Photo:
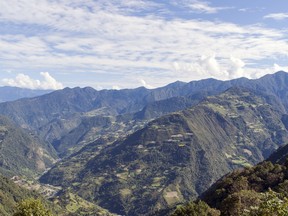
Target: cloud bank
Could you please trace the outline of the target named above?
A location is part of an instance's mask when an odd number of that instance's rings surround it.
[[[114,86],[127,87],[136,87],[140,84],[148,85],[138,80],[142,79],[150,85],[156,87],[178,80],[187,81],[211,77],[222,79],[236,78],[240,76],[253,77],[260,72],[272,67],[274,63],[282,64],[288,61],[288,52],[287,33],[285,29],[270,28],[264,25],[252,24],[242,25],[215,19],[208,20],[185,17],[191,14],[199,16],[212,16],[230,8],[216,7],[212,1],[188,0],[147,1],[141,0],[131,0],[123,1],[87,0],[83,1],[73,0],[12,0],[8,1],[0,1],[0,25],[4,30],[0,35],[0,66],[3,71],[12,71],[16,74],[23,73],[23,67],[27,72],[52,71],[64,80],[66,85],[68,79],[76,85],[79,80],[69,77],[81,77],[87,83],[94,83],[105,88]],[[285,17],[285,14],[275,15],[269,17]],[[31,86],[39,86],[35,80]],[[65,77],[59,72],[70,74]],[[9,28],[13,28],[13,32],[9,34]],[[19,83],[15,77],[12,81]]]
[[[222,79],[232,79],[241,77],[245,76],[249,78],[253,78],[253,73],[249,74],[244,72],[250,72],[245,69],[245,62],[238,58],[232,57],[225,59],[217,58],[216,54],[213,54],[209,56],[202,56],[197,60],[192,63],[188,63],[174,62],[173,65],[175,76],[181,77],[181,80],[185,80],[185,77],[190,77],[191,80],[196,77],[196,79],[211,78]]]
[[[15,79],[7,79],[7,78],[2,80],[6,85],[11,86],[23,88],[33,89],[52,90],[62,89],[63,87],[63,85],[59,82],[58,82],[47,72],[41,72],[40,74],[43,78],[43,80],[42,81],[34,79],[33,79],[27,75],[23,74],[18,74]]]

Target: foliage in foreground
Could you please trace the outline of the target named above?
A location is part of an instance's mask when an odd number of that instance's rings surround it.
[[[30,198],[25,200],[24,200],[19,203],[18,204],[17,208],[17,212],[12,215],[14,216],[53,216],[53,214],[45,207],[41,201],[42,200]]]
[[[257,206],[252,206],[247,210],[244,212],[243,216],[287,216],[288,214],[288,199],[287,197],[283,197],[283,195],[275,192],[271,190],[267,191],[269,192],[263,193],[261,195],[261,203]]]
[[[254,191],[248,191],[244,190],[228,196],[223,202],[221,212],[219,210],[211,208],[210,206],[203,201],[194,202],[190,202],[185,205],[179,206],[177,208],[170,216],[217,216],[221,215],[246,216],[288,216],[288,198],[283,195],[284,194],[273,192],[275,191],[270,190],[264,193],[258,193]]]
[[[205,202],[201,201],[197,202],[199,203],[191,202],[187,203],[187,204],[182,206],[178,206],[176,210],[170,215],[172,216],[218,216],[220,215],[220,211],[210,208]]]

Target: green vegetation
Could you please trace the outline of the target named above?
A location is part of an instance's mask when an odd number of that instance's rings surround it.
[[[201,201],[197,202],[190,202],[185,205],[179,206],[176,209],[171,215],[172,216],[220,216],[220,211],[210,208],[205,202]]]
[[[15,175],[23,175],[31,178],[36,176],[42,173],[48,167],[52,165],[52,163],[56,162],[57,157],[56,153],[50,145],[45,143],[41,141],[34,135],[20,128],[15,125],[8,119],[6,117],[0,116],[0,173],[6,176],[11,177]]]
[[[280,194],[275,192],[271,190],[268,191],[268,192],[260,194],[260,201],[259,205],[255,206],[251,206],[249,209],[245,209],[243,216],[287,216],[288,214],[288,198],[283,196],[283,194]]]
[[[53,215],[50,210],[49,210],[45,207],[41,201],[42,200],[30,198],[25,200],[24,200],[19,203],[18,202],[16,214],[15,212],[13,215],[14,216],[32,216],[30,215],[37,216],[53,216]]]
[[[31,192],[25,189],[23,189],[18,186],[6,177],[0,176],[0,215],[7,216],[12,215],[16,209],[17,203],[24,199],[26,199],[30,197],[34,197],[36,195]]]
[[[215,211],[219,214],[220,211],[222,216],[288,216],[288,166],[288,144],[271,155],[268,161],[261,162],[258,165],[234,171],[220,179],[205,192],[200,198],[201,200],[194,202],[190,202],[177,208],[170,216],[185,215],[214,215]],[[281,164],[272,163],[270,160],[279,162]],[[284,160],[284,155],[286,155],[286,160]],[[210,209],[214,208],[213,211]]]
[[[224,82],[211,80],[199,85],[195,83],[184,84],[153,90],[144,89],[116,91],[96,91],[90,88],[66,89],[41,97],[0,105],[0,112],[11,117],[17,124],[33,131],[28,136],[26,132],[0,123],[0,144],[1,150],[0,171],[8,175],[19,174],[32,176],[45,170],[57,157],[51,146],[37,141],[36,134],[53,144],[60,155],[66,157],[40,179],[44,182],[63,187],[63,193],[54,201],[73,214],[92,214],[100,206],[118,214],[133,215],[147,214],[159,209],[171,208],[188,199],[197,197],[212,183],[230,170],[241,167],[247,167],[264,159],[281,144],[288,140],[287,119],[283,118],[283,108],[278,99],[287,107],[287,98],[283,89],[287,89],[286,85],[278,85],[280,80],[284,80],[281,74],[276,79],[247,82],[250,90],[239,88],[230,89],[220,95],[206,98],[200,104],[188,109],[186,107],[194,105],[208,95],[215,95],[229,88],[239,81]],[[229,207],[234,205],[235,214],[240,214],[240,209],[245,209],[245,202],[251,203],[252,191],[258,194],[254,196],[255,206],[262,202],[261,193],[265,193],[269,187],[278,192],[285,193],[287,187],[285,168],[267,164],[257,170],[248,168],[245,175],[233,176],[217,190],[216,195],[211,196],[227,214],[232,211]],[[207,209],[204,204],[199,202],[192,209]],[[271,96],[252,91],[264,88]],[[146,125],[151,118],[161,117]],[[267,87],[271,80],[273,87]],[[178,112],[162,116],[173,111]],[[239,205],[239,200],[245,201]]]
[[[201,196],[201,200],[206,202],[208,205],[221,211],[221,215],[226,216],[234,215],[239,216],[284,216],[288,215],[288,194],[287,190],[288,186],[288,161],[283,159],[285,154],[287,159],[288,147],[286,146],[282,148],[270,156],[269,160],[280,162],[280,164],[273,163],[270,161],[265,161],[255,166],[239,170],[235,170],[218,181]]]
[[[39,179],[44,183],[59,186],[84,199],[117,214],[130,215],[148,214],[156,210],[171,208],[185,200],[195,198],[205,191],[214,181],[233,169],[241,167],[248,167],[263,160],[268,155],[284,140],[288,140],[288,131],[283,131],[282,114],[275,111],[275,108],[267,103],[265,97],[240,88],[232,88],[220,95],[207,98],[199,104],[189,109],[163,116],[151,122],[144,128],[114,142],[115,138],[109,139],[109,137],[99,139],[87,145],[79,151],[69,157],[64,159]],[[246,176],[228,180],[239,184],[231,186],[236,193],[242,190],[252,190],[248,187],[250,179]],[[219,199],[226,198],[230,195],[229,189],[223,191],[219,190]],[[86,119],[89,125],[90,120]],[[95,131],[99,132],[96,126]],[[240,190],[236,190],[239,185]]]
[[[42,205],[46,208],[53,209],[53,213],[60,215],[60,213],[63,213],[62,209],[57,205],[44,199],[37,193],[21,187],[16,184],[9,179],[0,175],[0,215],[3,216],[10,216],[16,213],[17,208],[19,210],[17,215],[23,215],[19,213],[19,212],[22,208],[27,209],[31,208],[28,206],[31,206],[32,210],[35,206],[35,209],[38,205],[40,209],[41,205]],[[19,208],[16,207],[18,206]]]
[[[273,192],[275,191],[269,190],[264,193],[258,193],[254,191],[250,190],[241,190],[240,192],[234,193],[229,195],[221,204],[221,213],[219,210],[211,208],[208,204],[201,200],[196,202],[192,201],[184,205],[178,206],[170,216],[219,216],[220,214],[226,216],[288,216],[288,198],[283,195],[284,194]]]
[[[65,211],[67,215],[84,216],[92,216],[96,215],[101,216],[110,216],[114,215],[112,214],[108,211],[98,206],[93,203],[87,201],[75,194],[67,190],[68,191],[64,190],[59,192],[57,197],[52,198],[52,201],[56,204],[62,207],[63,210]]]

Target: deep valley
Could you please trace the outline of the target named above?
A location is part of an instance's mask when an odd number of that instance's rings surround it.
[[[118,90],[104,90],[98,91],[92,88],[67,88],[31,97],[0,103],[0,174],[12,179],[25,191],[25,196],[43,196],[50,206],[56,205],[57,215],[163,215],[171,215],[176,206],[200,198],[211,206],[228,215],[237,214],[224,208],[223,200],[233,193],[214,194],[231,186],[225,183],[244,175],[246,179],[245,187],[233,191],[239,193],[244,190],[254,190],[258,192],[266,192],[271,185],[259,188],[250,179],[257,167],[268,166],[269,173],[280,162],[281,171],[286,170],[286,147],[281,147],[288,143],[288,74],[282,71],[254,80],[243,78],[227,81],[208,79],[188,83],[176,82],[160,88],[152,89],[143,88]],[[5,215],[9,215],[16,204],[8,200],[10,208],[3,207]],[[277,184],[283,183],[288,177],[283,174]],[[231,174],[227,173],[240,168],[243,170]],[[32,191],[43,195],[27,195]],[[273,162],[267,162],[254,166],[267,159]],[[18,186],[15,196],[20,198]],[[14,184],[10,180],[3,177],[4,181]]]

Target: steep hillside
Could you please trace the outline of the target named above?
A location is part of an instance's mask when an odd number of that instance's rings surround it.
[[[34,175],[42,173],[46,168],[51,166],[56,161],[57,157],[56,153],[52,146],[41,141],[36,137],[32,134],[27,132],[22,129],[17,127],[9,121],[6,117],[0,116],[0,173],[7,175],[7,176],[18,175],[34,176]]]
[[[29,191],[21,188],[15,184],[10,180],[0,175],[0,195],[1,199],[0,204],[0,214],[4,216],[8,216],[12,215],[15,211],[17,203],[21,201],[22,199],[26,199],[33,196],[33,194]]]
[[[116,115],[128,112],[127,110],[140,110],[145,102],[142,101],[143,95],[146,95],[149,90],[142,88],[130,90],[107,90],[97,91],[92,88],[87,87],[82,89],[78,87],[73,89],[67,88],[60,90],[38,97],[18,100],[13,102],[1,103],[0,106],[0,113],[8,116],[18,124],[29,129],[37,129],[46,125],[53,120],[65,119],[77,113],[84,113],[88,112],[92,115],[94,111],[95,114]]]
[[[57,212],[58,213],[62,212],[61,208],[58,206],[47,201],[40,197],[40,195],[35,192],[30,191],[21,187],[14,183],[9,179],[0,175],[0,215],[3,216],[10,216],[17,211],[16,210],[17,203],[23,200],[30,198],[37,198],[41,199],[47,208],[53,209],[53,212]]]
[[[287,162],[288,154],[288,146],[287,144],[283,146],[280,146],[272,155],[271,154],[267,160],[268,161],[270,161],[275,164],[277,163],[278,164],[282,164],[282,165],[286,163]]]
[[[197,215],[207,215],[209,212],[215,210],[210,215],[215,215],[234,216],[272,215],[287,215],[288,211],[287,207],[288,201],[288,195],[287,191],[288,181],[288,169],[287,156],[288,144],[280,147],[267,159],[254,166],[235,170],[221,178],[215,183],[196,200],[188,202],[173,209],[166,209],[165,214],[156,214],[158,215],[185,216],[192,212],[197,212]],[[217,214],[216,209],[211,209],[211,206],[220,210]]]
[[[133,132],[143,127],[148,121],[141,120],[135,120],[130,116],[90,116],[84,115],[82,119],[81,123],[74,129],[67,134],[63,136],[59,141],[54,142],[54,147],[61,157],[67,156],[81,149],[85,145],[94,141],[102,137],[110,137],[110,139],[116,140],[124,137],[128,134]]]
[[[199,93],[194,94],[187,96],[182,96],[174,97],[158,101],[156,101],[149,103],[140,111],[135,113],[134,115],[134,119],[140,119],[140,120],[144,119],[148,120],[160,117],[166,114],[183,110],[197,104],[198,103],[210,94],[205,92],[201,92]]]
[[[29,129],[38,135],[43,139],[51,143],[58,142],[64,136],[77,127],[82,122],[82,117],[91,116],[115,116],[122,113],[128,112],[128,109],[133,110],[140,110],[143,106],[143,94],[150,90],[142,88],[131,90],[123,90],[119,91],[113,90],[109,90],[97,91],[91,88],[76,88],[72,89],[66,88],[43,96],[27,99],[22,99],[17,101],[4,103],[0,103],[0,113],[12,119],[15,123],[23,128]]]
[[[245,78],[237,79],[229,81],[222,81],[211,79],[189,82],[191,83],[176,82],[160,88],[148,90],[143,87],[135,89],[113,90],[107,90],[97,91],[89,87],[83,88],[67,88],[38,97],[19,100],[0,104],[0,114],[7,116],[20,126],[27,129],[40,136],[40,138],[56,146],[63,140],[65,136],[77,128],[81,124],[82,120],[86,121],[87,117],[112,117],[129,115],[134,116],[132,120],[144,120],[149,121],[154,118],[173,112],[182,110],[196,104],[206,96],[216,95],[224,91],[233,86],[241,86],[257,92],[263,92],[268,95],[274,96],[275,100],[280,101],[279,105],[283,110],[288,108],[288,102],[286,95],[288,88],[288,74],[284,72],[279,72],[272,75],[268,75],[260,79],[254,80],[249,80]],[[77,142],[74,146],[70,145],[69,149],[59,148],[62,151],[69,151],[79,144]],[[79,142],[85,143],[90,142],[88,135],[88,140],[79,139]],[[87,128],[86,133],[93,131],[93,124],[91,128]]]
[[[269,202],[274,204],[274,210],[272,208],[268,209],[266,205],[267,210],[271,210],[276,211],[277,209],[276,204],[279,200],[280,204],[288,201],[283,197],[288,197],[287,189],[288,185],[288,178],[287,149],[287,145],[280,148],[265,161],[260,163],[255,166],[243,169],[233,171],[219,180],[209,188],[206,192],[202,194],[200,198],[211,206],[220,210],[221,210],[221,215],[243,215],[244,211],[251,208],[251,206],[259,206],[261,199],[273,198]],[[269,190],[272,190],[278,193],[278,198]]]
[[[255,84],[256,84],[254,88],[255,89],[262,92],[266,94],[273,95],[279,98],[287,109],[288,105],[288,84],[287,86],[288,81],[288,77],[286,72],[281,71],[281,72],[276,73],[271,75],[266,75],[263,77],[256,80],[255,79]]]
[[[288,89],[288,74],[284,72],[279,72],[272,75],[267,75],[262,78],[255,80],[249,80],[245,78],[237,79],[229,81],[222,81],[211,79],[197,81],[193,81],[189,83],[184,83],[178,82],[159,88],[150,90],[143,88],[123,90],[107,90],[97,91],[89,87],[83,88],[75,88],[73,89],[67,88],[34,98],[26,99],[10,102],[0,104],[0,113],[4,115],[8,116],[21,126],[33,129],[37,129],[46,125],[53,120],[60,120],[76,113],[88,112],[97,115],[115,115],[138,112],[152,102],[181,97],[187,97],[193,100],[198,100],[203,98],[203,96],[215,95],[224,91],[233,86],[241,86],[256,91],[262,92],[268,95],[273,95],[283,101],[285,106],[287,105],[286,97],[284,97]],[[176,107],[170,111],[164,112],[178,111]],[[179,109],[186,108],[185,105],[181,105]],[[188,101],[187,107],[191,105],[191,101]],[[183,99],[179,101],[183,104]]]
[[[162,117],[150,123],[144,128],[132,134],[126,139],[117,141],[105,148],[99,150],[99,143],[91,143],[85,148],[58,164],[40,179],[42,182],[71,188],[76,193],[85,199],[92,201],[109,210],[118,214],[133,215],[145,214],[160,209],[170,207],[187,199],[196,197],[207,189],[210,185],[227,172],[238,167],[249,166],[261,161],[265,158],[281,144],[288,141],[288,133],[281,119],[283,110],[275,97],[258,95],[241,88],[233,88],[218,96],[208,98],[199,104],[189,109]],[[97,153],[93,154],[94,149],[98,149]],[[101,141],[104,145],[107,140],[101,140]],[[275,106],[269,105],[270,101]]]

